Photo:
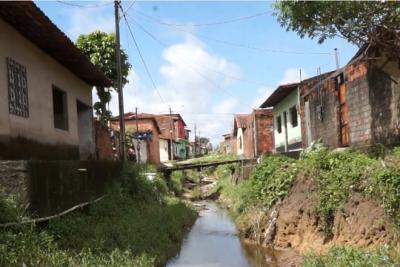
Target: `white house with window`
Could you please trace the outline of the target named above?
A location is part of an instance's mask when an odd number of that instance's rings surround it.
[[[284,152],[297,151],[302,149],[302,144],[301,127],[299,109],[299,83],[280,85],[260,107],[263,108],[273,107],[274,135],[274,152]]]
[[[79,50],[48,18],[33,2],[29,1],[22,2],[0,2],[0,58],[0,160],[29,159],[86,159],[91,157],[94,151],[93,133],[92,96],[92,86],[111,86],[110,82]]]

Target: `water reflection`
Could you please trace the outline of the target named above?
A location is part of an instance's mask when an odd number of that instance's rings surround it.
[[[200,216],[184,241],[179,255],[178,255],[167,263],[167,267],[245,267],[249,266],[260,267],[272,267],[274,262],[271,252],[257,246],[241,243],[234,224],[228,214],[217,206],[212,202],[198,202],[206,207],[200,212]]]

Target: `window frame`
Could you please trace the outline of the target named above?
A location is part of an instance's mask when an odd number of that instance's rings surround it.
[[[279,114],[276,118],[276,127],[277,131],[279,134],[282,133],[282,116],[280,115]]]
[[[67,92],[61,89],[57,86],[56,85],[52,85],[52,91],[53,111],[53,118],[54,128],[59,130],[68,131],[69,131],[69,125],[68,106],[68,97]],[[55,101],[55,94],[54,96],[55,91],[59,93],[61,93],[62,99],[63,110],[63,114],[64,126],[61,126],[57,125],[58,123],[56,116],[55,109],[55,104],[54,99]]]
[[[29,101],[28,86],[27,71],[25,66],[16,61],[10,57],[6,57],[7,77],[8,101],[9,112],[10,114],[18,116],[25,118],[29,118]]]
[[[298,126],[298,117],[297,106],[295,105],[290,108],[289,107],[290,118],[290,122],[292,126],[292,128],[294,128]],[[293,116],[293,109],[295,112],[295,116]]]

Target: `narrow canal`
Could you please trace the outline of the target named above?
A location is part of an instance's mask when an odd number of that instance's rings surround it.
[[[265,249],[258,246],[251,246],[241,242],[234,224],[232,220],[225,210],[217,206],[214,202],[206,201],[201,201],[196,203],[203,207],[200,212],[199,217],[183,242],[180,253],[174,258],[167,263],[167,267],[265,267],[275,267],[273,254]]]

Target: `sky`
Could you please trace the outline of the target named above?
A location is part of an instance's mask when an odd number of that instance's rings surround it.
[[[218,144],[222,139],[222,135],[233,131],[233,113],[249,113],[256,108],[281,84],[299,81],[301,75],[302,79],[316,75],[319,67],[323,73],[336,68],[334,48],[338,49],[340,66],[345,65],[357,51],[357,47],[340,38],[328,40],[322,44],[308,38],[301,39],[296,33],[287,31],[279,25],[273,13],[272,2],[257,1],[253,2],[245,1],[164,1],[160,2],[146,1],[123,1],[122,6],[125,11],[126,21],[123,17],[120,22],[121,40],[122,47],[128,55],[132,68],[128,77],[129,83],[124,88],[124,98],[125,112],[134,112],[137,106],[139,113],[169,113],[170,106],[173,113],[180,113],[194,136],[194,125],[197,129],[197,134],[210,138],[213,144]],[[114,32],[115,26],[113,2],[66,2],[34,1],[50,19],[74,42],[80,34],[86,34],[96,30]],[[117,97],[114,92],[110,107],[113,115],[118,115],[118,106]],[[139,53],[127,25],[131,28],[133,36],[139,49]],[[93,99],[97,98],[94,90]],[[145,66],[140,58],[141,53]]]

